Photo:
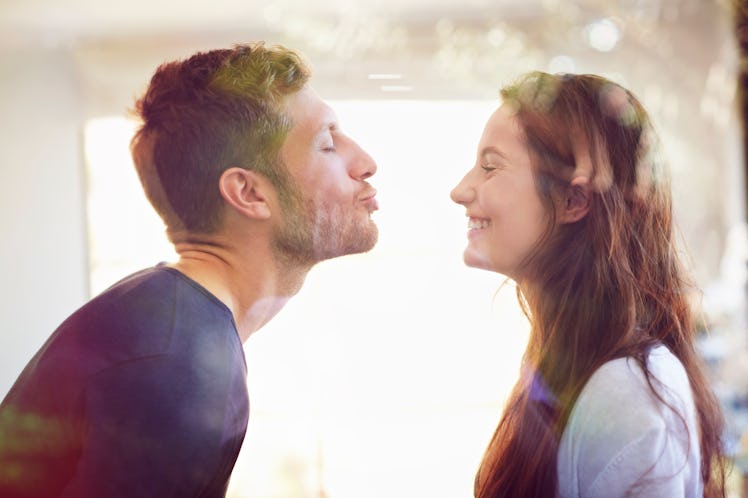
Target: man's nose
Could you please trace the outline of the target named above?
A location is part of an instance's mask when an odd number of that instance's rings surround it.
[[[354,153],[351,161],[350,176],[355,179],[360,181],[365,180],[375,174],[377,170],[377,165],[373,158],[357,144],[352,141],[352,144],[354,148]]]

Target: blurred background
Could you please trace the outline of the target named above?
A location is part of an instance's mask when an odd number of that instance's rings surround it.
[[[195,1],[0,0],[0,278],[0,397],[4,396],[30,357],[68,314],[111,283],[137,269],[174,258],[161,224],[145,200],[130,163],[128,144],[135,126],[127,112],[158,64],[196,52],[253,40],[281,43],[302,52],[314,68],[313,85],[337,112],[342,126],[378,161],[379,171],[371,181],[380,193],[380,243],[371,253],[324,262],[310,273],[304,288],[271,323],[246,343],[251,409],[249,429],[230,487],[231,498],[470,497],[476,469],[516,374],[528,329],[510,284],[504,285],[500,276],[463,267],[461,254],[466,242],[464,210],[450,202],[448,193],[472,164],[483,124],[498,104],[498,88],[528,70],[598,73],[618,81],[639,96],[652,115],[670,160],[677,217],[686,255],[703,294],[706,327],[699,344],[727,413],[727,446],[736,463],[733,496],[738,496],[748,440],[748,348],[746,344],[746,277],[745,172],[738,78],[745,64],[737,39],[748,39],[740,0],[335,0],[324,2],[237,0]]]

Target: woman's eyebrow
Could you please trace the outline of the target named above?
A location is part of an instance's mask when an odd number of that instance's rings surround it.
[[[495,154],[505,160],[507,159],[507,156],[494,146],[487,146],[483,148],[482,148],[480,152],[480,156],[483,157],[490,154]]]

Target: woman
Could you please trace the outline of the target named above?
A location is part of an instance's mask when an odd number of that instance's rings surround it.
[[[647,113],[629,91],[600,77],[588,75],[553,75],[537,72],[502,90],[503,103],[486,124],[475,165],[452,192],[452,199],[466,208],[469,224],[465,264],[505,274],[516,281],[519,300],[532,326],[520,377],[511,394],[476,477],[476,498],[513,497],[724,497],[724,467],[721,444],[722,416],[694,349],[694,318],[688,301],[693,289],[680,266],[673,233],[670,189]]]

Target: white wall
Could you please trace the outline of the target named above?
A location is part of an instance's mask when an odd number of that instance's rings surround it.
[[[22,368],[60,322],[87,299],[87,268],[83,170],[81,136],[83,114],[74,60],[64,48],[16,48],[0,51],[0,216],[0,398],[4,397]]]

